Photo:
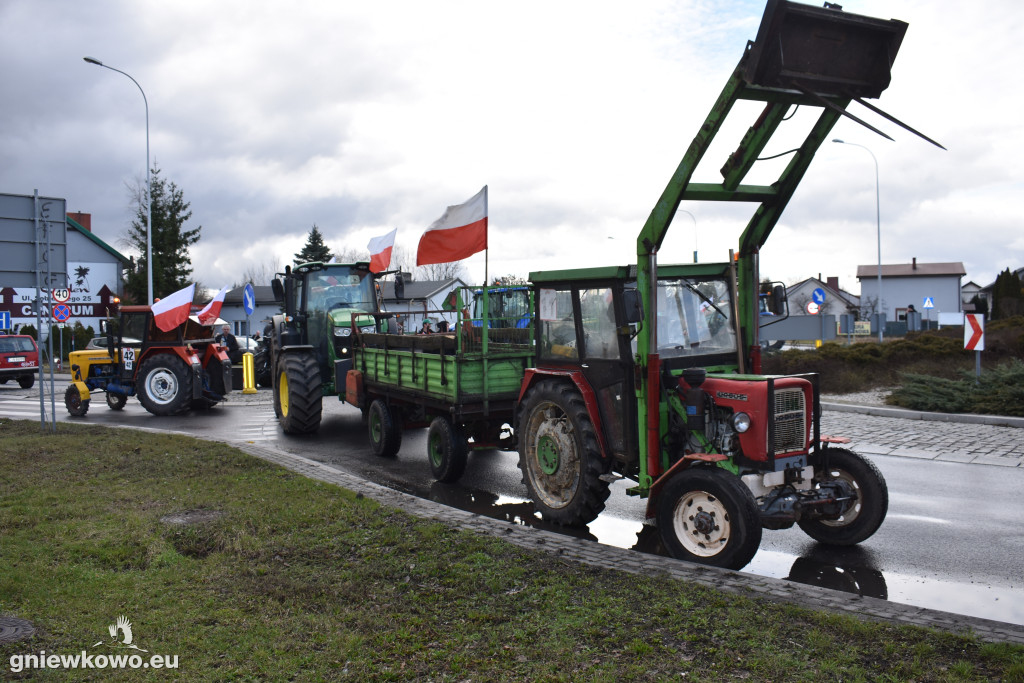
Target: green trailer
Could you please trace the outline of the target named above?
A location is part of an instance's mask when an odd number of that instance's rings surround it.
[[[404,429],[429,426],[428,453],[433,474],[439,481],[454,482],[464,473],[469,449],[514,449],[510,428],[526,369],[534,365],[535,349],[532,324],[524,324],[519,315],[514,321],[503,318],[501,300],[510,294],[508,288],[463,288],[457,291],[450,308],[460,314],[451,332],[411,335],[355,332],[351,367],[347,373],[343,400],[361,409],[367,418],[369,438],[375,454],[386,457],[394,456],[400,449]]]

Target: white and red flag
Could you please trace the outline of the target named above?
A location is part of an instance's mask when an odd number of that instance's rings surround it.
[[[448,207],[443,215],[429,227],[420,239],[417,252],[417,266],[457,261],[487,249],[488,208],[487,185],[480,191],[465,203]]]
[[[198,312],[197,316],[201,324],[206,325],[212,324],[219,316],[227,292],[229,288],[225,285],[217,294],[202,310]]]
[[[165,332],[169,332],[186,321],[190,311],[195,289],[194,283],[167,296],[154,303],[151,308],[154,315],[154,322],[159,329]]]
[[[393,248],[397,232],[396,228],[385,235],[373,238],[369,241],[368,248],[371,255],[370,266],[369,268],[371,272],[378,273],[386,270],[390,264]]]

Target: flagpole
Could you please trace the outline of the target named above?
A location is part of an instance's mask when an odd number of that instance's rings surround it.
[[[486,287],[489,283],[488,277],[489,259],[489,217],[488,194],[488,187],[486,184],[484,190],[484,209],[488,222],[488,227],[487,242],[488,246],[485,250],[485,271],[484,286]]]

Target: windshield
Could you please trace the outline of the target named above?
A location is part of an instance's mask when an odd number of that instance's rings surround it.
[[[372,275],[367,271],[340,264],[327,265],[324,270],[311,273],[308,281],[309,289],[307,294],[306,307],[307,314],[318,311],[329,311],[333,309],[355,309],[361,311],[376,311],[374,281]]]
[[[736,343],[728,283],[723,279],[675,278],[659,280],[657,299],[657,337],[659,354],[667,358],[685,356],[708,355],[735,351]]]

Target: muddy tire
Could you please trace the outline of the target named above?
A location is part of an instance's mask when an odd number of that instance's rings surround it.
[[[389,458],[394,457],[399,452],[402,441],[402,426],[401,421],[395,413],[383,399],[376,399],[370,404],[367,414],[367,423],[368,435],[371,447],[376,456]]]
[[[67,411],[70,415],[78,417],[86,415],[89,407],[90,399],[82,400],[80,392],[76,385],[70,384],[65,391],[64,400]]]
[[[286,434],[306,434],[315,433],[319,428],[322,415],[322,385],[317,361],[311,353],[290,353],[282,356],[278,364],[275,390],[275,410],[282,428]]]
[[[127,395],[108,391],[106,394],[106,403],[111,410],[119,411],[123,409],[127,400]]]
[[[518,422],[520,463],[523,478],[536,509],[545,520],[567,526],[583,526],[594,520],[601,512],[609,495],[609,484],[600,477],[608,471],[608,465],[602,460],[595,429],[580,393],[570,384],[552,381],[542,381],[529,391],[523,403]]]
[[[814,484],[818,486],[825,482],[838,479],[844,481],[854,489],[857,498],[836,518],[805,518],[798,522],[799,527],[812,538],[822,543],[840,546],[854,545],[867,539],[877,531],[886,516],[888,505],[887,485],[881,473],[872,462],[853,452],[845,449],[829,448],[827,452],[829,465],[826,471],[816,472]]]
[[[761,540],[762,530],[758,506],[750,491],[738,477],[718,468],[706,467],[694,467],[678,473],[668,481],[658,495],[656,510],[658,528],[666,549],[672,557],[697,563],[737,570],[747,565],[757,552]]]
[[[468,444],[463,432],[446,417],[437,417],[431,423],[428,431],[427,442],[428,455],[433,476],[440,482],[450,483],[458,481],[465,471],[468,459]]]
[[[163,353],[147,359],[140,366],[137,377],[137,392],[141,403],[148,412],[160,416],[169,416],[187,411],[191,405],[193,376],[191,371],[179,357],[168,353]]]

